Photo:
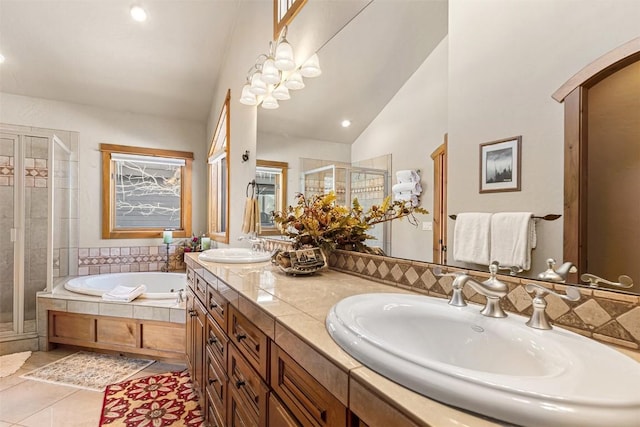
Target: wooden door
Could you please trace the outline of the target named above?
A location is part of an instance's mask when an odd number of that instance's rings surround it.
[[[438,147],[432,154],[434,174],[434,197],[433,220],[433,263],[446,264],[447,260],[447,163],[447,149],[448,137],[445,133],[443,144]]]

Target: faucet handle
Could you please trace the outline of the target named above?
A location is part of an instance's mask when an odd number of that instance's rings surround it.
[[[439,267],[434,267],[432,270],[434,276],[437,277],[457,277],[463,274],[467,274],[467,272],[466,271],[456,272],[444,273],[442,269]]]
[[[566,294],[561,294],[540,285],[531,283],[525,285],[526,292],[536,292],[532,302],[533,306],[533,312],[531,318],[526,323],[526,325],[536,329],[548,330],[552,328],[548,320],[546,312],[547,303],[544,298],[545,293],[555,295],[563,299],[571,301],[576,301],[580,299],[580,293],[578,289],[570,286],[566,288]]]
[[[586,273],[581,275],[581,281],[589,283],[590,287],[597,288],[599,283],[600,283],[620,288],[629,288],[633,287],[633,279],[626,275],[620,275],[618,278],[618,282],[612,282],[589,273]]]

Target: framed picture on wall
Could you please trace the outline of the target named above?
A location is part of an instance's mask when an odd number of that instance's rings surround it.
[[[521,191],[521,136],[514,137],[480,144],[480,185],[479,192],[483,193]]]

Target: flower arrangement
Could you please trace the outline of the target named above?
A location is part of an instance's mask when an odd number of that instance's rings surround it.
[[[380,254],[381,250],[368,247],[364,242],[375,237],[367,235],[367,230],[376,225],[385,222],[406,217],[412,225],[417,226],[418,222],[414,215],[416,213],[427,214],[427,211],[419,207],[414,207],[409,203],[401,201],[391,201],[391,196],[386,197],[380,206],[376,205],[365,211],[356,198],[353,202],[352,207],[337,205],[335,193],[331,192],[327,194],[315,195],[308,199],[302,194],[296,194],[297,205],[288,207],[284,212],[273,212],[274,220],[282,234],[293,239],[294,250],[310,247],[319,247],[327,252],[336,249],[343,249]]]

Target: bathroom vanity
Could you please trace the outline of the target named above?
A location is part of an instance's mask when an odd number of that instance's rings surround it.
[[[188,283],[187,302],[187,363],[208,422],[210,426],[398,426],[495,426],[500,424],[433,401],[396,384],[367,368],[343,351],[331,338],[325,328],[325,318],[330,308],[345,297],[365,293],[397,292],[411,294],[407,291],[331,270],[307,277],[286,276],[270,264],[224,264],[199,261],[197,255],[188,254],[186,258]]]

